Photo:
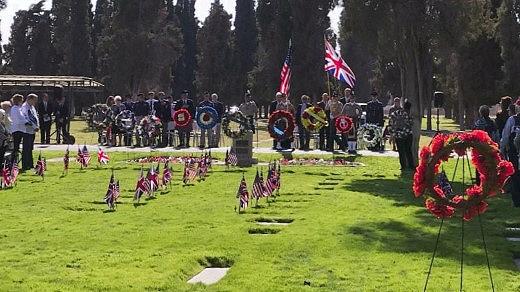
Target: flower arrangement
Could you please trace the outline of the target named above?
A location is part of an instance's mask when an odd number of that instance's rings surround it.
[[[381,144],[383,132],[382,133],[382,128],[376,125],[372,124],[363,124],[358,130],[358,136],[359,142],[367,147],[374,147]]]
[[[177,127],[182,128],[186,127],[190,125],[192,121],[192,117],[190,113],[187,109],[182,108],[174,112],[172,117],[174,122]]]
[[[199,109],[198,109],[196,116],[196,121],[199,128],[205,130],[209,130],[213,128],[217,123],[218,118],[218,114],[216,110],[212,107],[206,106]]]
[[[269,118],[268,127],[269,132],[271,137],[279,141],[292,138],[295,127],[295,120],[293,114],[287,111],[279,110],[272,113]]]
[[[250,130],[250,124],[248,119],[239,111],[235,111],[226,114],[222,120],[222,126],[224,134],[229,137],[233,139],[239,139],[243,137],[246,133],[246,132]],[[231,130],[230,125],[231,121],[239,124],[239,129],[236,131]]]
[[[335,126],[338,133],[342,134],[350,132],[353,128],[354,125],[353,122],[352,118],[349,117],[345,115],[340,115],[342,116],[337,117],[335,121]]]
[[[322,108],[318,107],[309,107],[302,113],[301,120],[303,126],[309,131],[318,131],[322,128],[327,126],[328,124],[327,117],[325,112]]]

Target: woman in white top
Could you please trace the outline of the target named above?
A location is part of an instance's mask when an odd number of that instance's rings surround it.
[[[23,96],[19,94],[15,94],[11,99],[12,107],[10,111],[11,123],[10,131],[12,135],[13,139],[13,157],[17,162],[20,152],[20,145],[22,141],[23,136],[27,121],[21,113],[21,107],[23,100]]]
[[[22,160],[22,171],[33,169],[34,165],[32,153],[34,148],[35,133],[39,131],[39,120],[37,112],[35,106],[38,100],[38,96],[35,94],[29,94],[26,99],[25,103],[21,106],[21,113],[27,122],[23,131]]]

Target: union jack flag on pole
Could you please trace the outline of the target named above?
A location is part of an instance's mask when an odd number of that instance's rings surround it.
[[[150,188],[149,189],[149,193],[152,197],[153,195],[153,193],[158,190],[159,184],[159,173],[158,169],[155,169],[153,165],[152,165],[147,175],[147,179],[149,183]]]
[[[280,87],[279,91],[285,95],[289,95],[290,88],[291,84],[292,70],[291,65],[292,67],[292,42],[293,41],[289,40],[289,47],[287,55],[282,68],[280,80]]]
[[[141,168],[140,176],[137,182],[136,188],[134,196],[134,202],[135,200],[138,204],[140,200],[143,194],[148,193],[150,188],[149,183],[147,179],[144,175],[143,173],[143,169]]]
[[[325,39],[325,71],[331,76],[347,84],[350,88],[354,88],[356,82],[356,78],[354,73],[341,56],[334,48],[329,41]]]
[[[108,155],[99,147],[98,154],[98,163],[100,164],[107,165],[109,163],[110,159]]]
[[[168,161],[166,161],[164,167],[163,171],[162,182],[163,186],[167,187],[168,184],[171,184],[172,176],[172,171],[169,165]]]
[[[107,192],[104,198],[104,201],[107,205],[110,210],[114,210],[115,209],[117,200],[119,196],[119,182],[116,183],[114,176],[114,174],[112,173],[109,184]]]

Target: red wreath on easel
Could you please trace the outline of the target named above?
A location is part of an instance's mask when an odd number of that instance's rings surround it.
[[[271,137],[279,141],[291,138],[293,134],[295,127],[295,121],[294,116],[289,111],[279,110],[272,113],[269,118],[268,127],[269,132]],[[287,124],[286,125],[284,130],[277,128],[278,122],[285,120]]]
[[[350,132],[353,128],[353,119],[345,115],[343,115],[338,117],[337,117],[335,122],[335,126],[338,133],[342,134]]]
[[[190,113],[187,109],[180,109],[176,111],[173,114],[172,118],[174,122],[177,127],[185,127],[189,126],[192,121],[192,117]]]
[[[468,221],[486,211],[488,205],[486,199],[497,195],[501,192],[505,182],[514,172],[513,165],[508,161],[501,159],[498,146],[485,131],[476,130],[471,132],[447,134],[439,134],[434,138],[429,146],[423,148],[420,153],[420,161],[414,176],[413,189],[415,197],[425,197],[425,205],[429,212],[439,218],[450,218],[458,208],[463,212],[464,220]],[[471,150],[471,162],[480,174],[480,184],[473,185],[466,189],[464,194],[450,194],[435,180],[439,175],[440,163],[448,161],[453,152],[460,156],[467,156],[467,150]]]

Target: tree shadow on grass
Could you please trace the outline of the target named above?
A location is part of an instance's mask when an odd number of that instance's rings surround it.
[[[349,191],[364,193],[396,201],[395,206],[402,206],[413,205],[418,206],[423,204],[422,200],[415,198],[412,189],[412,183],[411,179],[405,176],[406,177],[387,179],[389,178],[363,179],[355,179],[343,185],[342,189]]]
[[[351,227],[346,228],[346,237],[349,237],[345,241],[349,246],[352,242],[352,237],[362,240],[362,244],[368,248],[381,250],[403,254],[412,253],[423,253],[430,254],[433,252],[438,231],[428,232],[423,229],[412,226],[396,220],[389,220],[382,222],[363,222]],[[446,221],[445,220],[441,235],[437,254],[437,258],[449,259],[455,261],[459,261],[461,252],[460,239],[460,219],[456,220]],[[481,266],[485,270],[486,260],[480,234],[477,230],[476,221],[466,229],[464,257],[464,264],[472,266]],[[493,253],[508,253],[498,246],[492,249],[488,248],[490,251],[491,263],[493,267],[506,270],[517,270],[509,262],[499,261],[493,261]],[[424,266],[425,270],[429,267],[426,260]],[[430,221],[435,220],[430,215]],[[437,219],[437,224],[441,224]]]

